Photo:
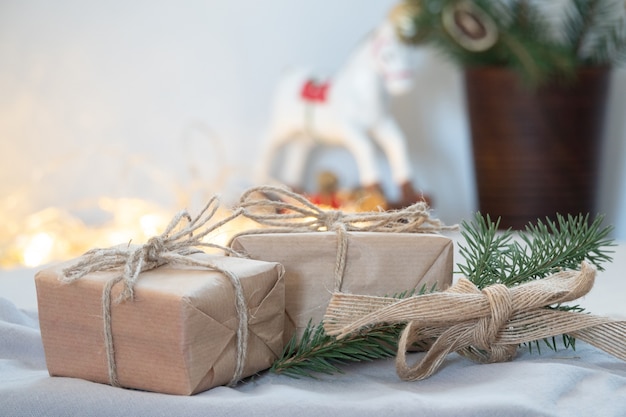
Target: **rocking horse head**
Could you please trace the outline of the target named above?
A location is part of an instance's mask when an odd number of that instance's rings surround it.
[[[373,61],[373,67],[379,74],[383,82],[385,89],[392,95],[401,95],[407,93],[412,89],[414,84],[415,58],[414,52],[415,48],[401,41],[397,33],[397,28],[393,21],[386,20],[375,31],[369,44],[370,56]]]

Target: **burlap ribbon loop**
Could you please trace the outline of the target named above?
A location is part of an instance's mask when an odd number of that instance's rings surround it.
[[[233,236],[232,241],[242,235],[277,233],[298,233],[331,231],[337,234],[337,252],[334,281],[336,291],[340,291],[346,266],[349,241],[349,232],[424,233],[432,233],[444,230],[455,230],[456,226],[447,227],[437,219],[431,218],[427,203],[420,202],[400,210],[388,211],[349,213],[337,210],[325,210],[310,202],[307,198],[284,187],[270,186],[252,187],[242,194],[238,206],[244,216],[266,227],[246,231]]]
[[[398,375],[405,380],[420,380],[430,376],[440,367],[448,353],[456,352],[477,362],[486,363],[508,361],[514,357],[519,344],[568,333],[569,334],[626,361],[626,322],[580,313],[562,311],[546,308],[554,304],[572,301],[586,294],[593,286],[596,269],[584,262],[580,271],[563,271],[548,277],[510,288],[497,283],[480,291],[468,280],[463,277],[454,285],[444,292],[421,295],[401,300],[390,298],[335,293],[332,297],[324,319],[324,326],[327,333],[341,338],[360,329],[383,323],[407,323],[399,341],[396,365]],[[407,364],[406,351],[416,344],[429,346],[426,354],[414,365]]]
[[[227,247],[203,241],[207,235],[240,215],[242,211],[238,209],[222,220],[208,225],[219,208],[219,198],[212,197],[197,217],[192,218],[186,210],[182,211],[175,215],[161,235],[151,238],[142,246],[115,247],[91,250],[84,254],[82,260],[63,270],[62,282],[70,283],[80,279],[89,273],[121,268],[121,273],[107,282],[103,290],[102,301],[105,346],[110,385],[120,386],[118,379],[111,322],[112,291],[115,285],[122,282],[123,287],[115,303],[134,299],[134,287],[141,273],[166,264],[174,264],[194,266],[213,270],[221,273],[229,279],[235,291],[236,309],[239,320],[237,331],[237,361],[230,385],[235,384],[241,377],[245,363],[248,335],[248,313],[241,283],[236,275],[209,262],[189,256],[202,251],[197,248],[204,247],[217,248],[231,255],[240,256],[237,252]]]

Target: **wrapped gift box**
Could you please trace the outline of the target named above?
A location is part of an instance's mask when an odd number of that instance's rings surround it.
[[[407,233],[352,232],[348,236],[347,264],[341,288],[342,292],[367,295],[390,296],[415,289],[419,290],[425,285],[428,291],[434,284],[441,291],[452,283],[453,251],[452,239],[435,234]],[[310,233],[276,233],[243,235],[234,239],[232,247],[254,259],[282,263],[285,268],[286,301],[285,342],[296,332],[299,336],[310,321],[315,324],[322,320],[334,288],[334,274],[337,252],[337,235],[333,232],[314,232]]]
[[[134,288],[135,299],[112,304],[111,322],[118,379],[121,386],[131,388],[173,394],[190,395],[231,381],[236,364],[236,332],[239,321],[236,310],[234,289],[229,279],[219,272],[198,267],[166,265],[141,274]],[[59,281],[63,268],[70,266],[72,261],[37,272],[36,281],[41,331],[49,375],[81,378],[97,382],[109,383],[102,318],[102,295],[104,283],[120,274],[119,270],[92,273],[70,284]],[[282,352],[284,317],[284,284],[281,265],[239,258],[202,254],[192,255],[233,273],[240,279],[249,312],[247,350],[243,378],[269,367]],[[113,287],[113,299],[119,294],[121,283]]]

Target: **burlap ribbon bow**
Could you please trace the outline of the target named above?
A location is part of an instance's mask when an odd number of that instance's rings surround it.
[[[203,247],[217,248],[233,255],[240,255],[232,249],[208,242],[202,241],[204,237],[241,214],[241,210],[234,211],[231,215],[212,225],[208,224],[219,208],[219,199],[213,196],[197,217],[192,218],[186,210],[179,212],[170,222],[163,234],[153,237],[145,244],[140,246],[118,247],[91,250],[85,253],[79,262],[63,270],[62,281],[68,283],[78,280],[91,272],[122,268],[122,272],[106,283],[102,295],[104,333],[109,379],[110,385],[119,386],[114,351],[114,344],[111,323],[111,295],[113,287],[121,281],[123,289],[115,303],[133,299],[134,293],[133,289],[141,273],[166,264],[174,264],[195,266],[217,271],[228,277],[235,290],[236,308],[239,320],[237,332],[237,358],[235,370],[230,385],[236,383],[241,377],[245,363],[248,334],[248,313],[241,283],[236,275],[209,262],[190,257],[190,255],[202,252],[196,248]]]
[[[238,208],[242,211],[242,215],[266,227],[242,232],[234,236],[231,241],[242,235],[277,233],[299,233],[329,231],[337,233],[337,252],[334,276],[334,291],[340,291],[346,265],[349,240],[349,232],[417,233],[430,233],[455,229],[457,226],[447,227],[439,220],[431,217],[427,203],[420,202],[399,210],[390,211],[349,213],[337,210],[325,210],[310,202],[306,197],[282,187],[270,186],[252,187],[241,195]]]
[[[506,361],[514,358],[518,344],[563,334],[567,334],[584,341],[621,359],[626,361],[626,321],[616,321],[603,317],[546,308],[554,304],[572,301],[586,294],[593,286],[596,269],[584,262],[580,271],[565,271],[511,288],[498,284],[487,287],[481,291],[467,279],[462,278],[454,285],[444,292],[426,294],[400,300],[392,298],[335,293],[332,297],[324,319],[324,326],[327,333],[341,338],[360,329],[382,323],[407,322],[399,342],[396,364],[398,375],[405,380],[420,380],[431,376],[441,365],[448,353],[457,352],[477,362],[486,363]],[[429,345],[427,353],[413,367],[407,364],[406,352],[417,342]]]

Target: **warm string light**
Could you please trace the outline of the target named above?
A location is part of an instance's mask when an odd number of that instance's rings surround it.
[[[0,253],[0,267],[36,267],[53,261],[69,259],[77,256],[94,247],[104,247],[136,241],[142,241],[156,234],[155,231],[164,229],[172,215],[168,211],[148,202],[136,199],[118,199],[100,198],[96,207],[107,215],[108,220],[98,225],[88,225],[67,210],[56,207],[48,208],[28,215],[20,222],[0,236],[0,245],[3,249]]]
[[[35,234],[32,238],[28,240],[22,254],[22,260],[24,265],[28,267],[34,267],[45,263],[51,255],[55,239],[53,235],[45,232],[40,232]]]
[[[143,200],[135,199],[120,199],[100,198],[99,207],[109,215],[111,219],[98,226],[89,226],[67,212],[58,208],[49,208],[26,217],[24,224],[14,236],[0,236],[0,244],[6,248],[0,254],[0,267],[37,267],[50,262],[71,259],[95,247],[108,247],[116,245],[132,243],[143,243],[153,236],[160,234],[167,226],[174,213]],[[254,221],[241,217],[233,220],[206,237],[207,241],[225,246],[234,234],[254,227]],[[220,208],[215,217],[217,221],[226,217],[231,213],[227,208]]]
[[[194,122],[185,128],[176,145],[185,161],[188,178],[183,182],[145,155],[136,155],[103,146],[96,149],[96,154],[122,163],[126,168],[124,172],[133,172],[152,183],[158,184],[170,196],[175,200],[175,208],[168,209],[149,201],[133,198],[121,198],[101,197],[79,204],[78,210],[75,203],[69,202],[58,207],[51,207],[36,211],[32,206],[37,204],[41,181],[34,181],[21,185],[8,195],[0,199],[0,253],[0,268],[23,267],[37,267],[50,262],[71,259],[95,247],[109,247],[115,245],[145,242],[151,237],[162,233],[175,213],[182,208],[189,207],[194,197],[202,198],[223,187],[233,169],[226,164],[228,160],[222,138],[201,122]],[[47,178],[49,182],[77,162],[92,158],[92,151],[83,151],[69,155],[62,155],[38,169],[37,179]],[[234,222],[227,230],[216,231],[219,243],[226,243],[238,222]],[[77,211],[82,214],[97,215],[98,220],[83,220],[83,216],[75,215]],[[197,155],[214,155],[208,163],[205,157],[199,162]],[[129,178],[123,177],[118,180],[126,182]]]

